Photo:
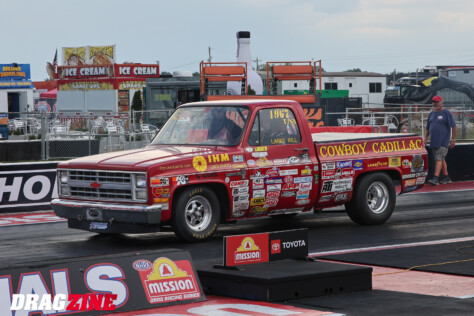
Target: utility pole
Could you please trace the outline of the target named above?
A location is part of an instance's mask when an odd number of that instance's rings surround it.
[[[254,62],[256,62],[256,69],[258,72],[259,68],[259,63],[260,59],[259,61],[258,56],[255,60],[254,58]]]
[[[211,63],[212,59],[211,52],[211,48],[209,45],[208,50],[208,54],[209,58],[208,56],[208,62]]]

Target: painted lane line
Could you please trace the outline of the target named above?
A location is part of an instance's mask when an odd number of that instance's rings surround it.
[[[435,241],[420,242],[400,244],[388,245],[377,246],[371,247],[357,248],[338,250],[323,252],[310,253],[309,257],[323,256],[332,255],[352,253],[384,250],[391,249],[404,248],[420,246],[431,245],[452,243],[459,242],[470,241],[474,240],[474,236],[469,237],[457,238],[450,239],[434,240]]]

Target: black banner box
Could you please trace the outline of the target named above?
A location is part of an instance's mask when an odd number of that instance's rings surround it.
[[[29,163],[7,164],[0,164],[0,213],[21,212],[40,210],[51,210],[51,199],[57,197],[57,189],[56,174],[57,162],[46,162],[44,163]]]
[[[206,300],[199,278],[193,266],[190,254],[186,251],[174,249],[167,249],[136,253],[126,253],[100,256],[72,258],[25,263],[15,267],[7,266],[0,267],[0,316],[28,315],[27,309],[21,310],[21,303],[13,303],[13,308],[17,308],[17,312],[9,310],[12,306],[12,295],[17,302],[23,294],[34,294],[39,296],[39,300],[46,298],[52,301],[56,295],[61,294],[68,298],[84,296],[84,294],[92,294],[97,296],[108,294],[117,295],[111,307],[117,312],[132,311],[202,301]],[[96,307],[92,310],[67,310],[68,305],[73,302],[67,302],[63,310],[57,312],[42,310],[47,314],[99,315],[112,312],[99,310],[104,306]],[[71,309],[78,309],[77,305],[71,305]]]
[[[308,254],[308,230],[305,228],[293,230],[272,232],[243,235],[225,236],[223,242],[224,255],[223,258],[223,266],[226,267],[265,262],[287,259],[307,258]]]

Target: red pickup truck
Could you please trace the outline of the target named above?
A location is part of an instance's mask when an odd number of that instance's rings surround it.
[[[171,225],[177,236],[188,241],[209,240],[219,224],[258,216],[290,217],[301,212],[317,211],[329,207],[344,204],[348,214],[353,221],[362,225],[382,224],[389,219],[395,207],[396,197],[395,181],[401,184],[401,192],[413,191],[424,185],[427,172],[427,154],[421,137],[413,134],[323,133],[311,133],[301,105],[295,101],[275,100],[236,100],[188,103],[178,108],[149,145],[141,149],[107,153],[70,160],[58,164],[58,184],[59,198],[52,201],[53,209],[58,216],[68,219],[69,227],[101,233],[140,233],[160,231],[161,225]]]

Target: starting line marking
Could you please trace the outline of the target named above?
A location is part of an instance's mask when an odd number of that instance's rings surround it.
[[[61,222],[67,220],[56,216],[54,212],[50,211],[44,211],[46,212],[24,213],[13,213],[0,215],[0,226],[13,226],[31,224],[36,224],[57,222]]]

